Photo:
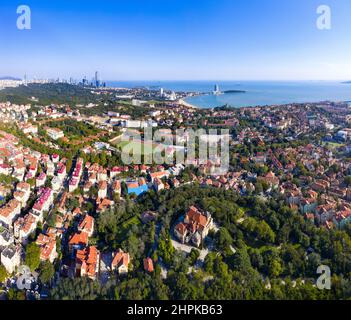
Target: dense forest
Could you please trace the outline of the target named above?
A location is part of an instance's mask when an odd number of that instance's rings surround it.
[[[62,279],[51,292],[51,298],[58,299],[262,299],[351,299],[351,225],[342,231],[318,228],[280,201],[263,199],[256,197],[242,197],[233,192],[209,187],[204,188],[198,185],[189,185],[180,188],[158,193],[150,192],[137,199],[136,203],[127,199],[127,203],[97,217],[97,232],[96,241],[100,250],[122,248],[131,254],[133,268],[126,277],[112,276],[105,285],[85,279]],[[177,218],[183,214],[187,207],[193,204],[212,213],[215,221],[220,227],[218,233],[211,233],[208,238],[214,244],[201,265],[196,264],[200,252],[195,248],[188,254],[175,250],[170,239],[170,230]],[[317,268],[323,264],[329,266],[332,273],[332,283],[331,290],[319,290],[315,284],[318,277]],[[155,210],[158,214],[158,221],[143,225],[139,220],[140,214],[145,210]],[[155,271],[151,274],[144,272],[142,266],[142,259],[150,255],[155,262]],[[162,277],[162,269],[167,270],[167,278]],[[126,224],[131,218],[135,222]],[[209,244],[205,241],[204,248]]]
[[[97,95],[92,93],[88,88],[84,88],[80,86],[62,83],[50,83],[48,84],[30,84],[26,86],[22,85],[14,88],[6,88],[0,91],[0,102],[10,102],[14,104],[30,104],[33,106],[38,105],[65,104],[69,105],[72,109],[78,109],[80,113],[89,116],[101,115],[110,111],[118,112],[122,114],[130,115],[137,118],[145,116],[149,110],[148,108],[141,106],[133,106],[130,101],[125,101],[115,98],[113,94],[103,94]],[[88,108],[85,106],[91,103],[94,104]],[[33,97],[38,100],[32,100]]]
[[[87,104],[93,101],[97,101],[98,100],[97,96],[90,92],[89,90],[79,86],[61,83],[50,83],[48,84],[30,84],[26,86],[22,85],[14,88],[6,88],[0,91],[0,101],[4,103],[8,101],[15,104],[23,104],[34,103],[31,99],[35,97],[40,105],[61,104],[69,104],[73,106],[77,104]]]

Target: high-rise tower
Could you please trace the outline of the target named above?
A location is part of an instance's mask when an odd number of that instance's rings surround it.
[[[98,71],[96,71],[95,74],[95,86],[98,88],[100,86],[99,75]]]

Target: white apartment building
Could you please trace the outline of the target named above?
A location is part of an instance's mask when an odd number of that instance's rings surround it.
[[[11,245],[5,248],[1,253],[1,264],[4,265],[4,266],[8,273],[12,274],[15,270],[20,264],[21,260],[20,255],[21,257],[21,250],[20,246],[16,246],[12,243]]]
[[[47,131],[48,136],[54,140],[56,140],[64,137],[64,135],[63,131],[57,128],[47,128],[46,133]]]
[[[21,212],[21,204],[18,200],[14,199],[11,199],[7,204],[0,208],[0,222],[1,222],[7,227],[11,227],[13,223]]]

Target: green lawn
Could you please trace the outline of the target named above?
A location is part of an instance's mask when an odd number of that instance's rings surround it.
[[[334,150],[345,146],[345,144],[332,142],[326,142],[322,145],[324,146],[330,150]]]
[[[145,142],[128,141],[122,141],[117,143],[117,148],[119,148],[120,149],[122,153],[127,151],[125,148],[127,145],[129,150],[135,150],[136,154],[139,154],[138,151],[141,150],[140,155],[144,155],[146,154],[148,155],[153,154],[154,151],[156,147],[160,146],[160,144],[156,143],[149,143],[147,146]],[[147,154],[144,149],[145,149],[144,146],[148,147]],[[141,147],[140,145],[141,143]]]
[[[126,141],[122,141],[117,144],[117,147],[121,150],[122,154],[123,152],[127,152],[127,149],[130,150],[132,149],[135,154],[145,155],[144,154],[144,144],[142,143],[131,141],[130,142]],[[140,154],[139,152],[140,149]],[[126,148],[127,147],[129,148]]]

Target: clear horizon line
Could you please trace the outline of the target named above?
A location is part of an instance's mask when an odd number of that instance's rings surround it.
[[[101,79],[101,81],[106,82],[138,82],[136,81],[145,82],[187,82],[185,81],[192,82],[255,82],[253,81],[262,82],[328,82],[326,81],[335,82],[339,82],[351,81],[351,75],[350,78],[338,79]],[[77,78],[73,78],[72,76],[66,77],[59,77],[35,77],[27,78],[27,80],[52,80],[56,79],[65,80],[69,81],[71,77],[74,80],[80,80],[85,77]],[[1,79],[6,77],[19,79],[24,80],[24,77],[11,76],[5,75],[7,76],[0,76]]]
[[[223,82],[234,81],[269,81],[286,82],[297,81],[301,82],[306,81],[331,81],[335,82],[340,81],[351,81],[351,76],[350,78],[340,79],[282,79],[230,79],[165,79],[161,80],[157,79],[137,79],[125,80],[121,79],[115,80],[107,79],[109,80],[102,80],[105,81],[114,81],[118,82],[121,81],[150,81],[154,82],[158,81],[171,82],[192,81],[192,82],[199,81],[214,82],[219,81]]]
[[[336,82],[351,81],[351,76],[350,78],[340,79],[116,79],[106,79],[99,80],[105,82],[133,82],[140,81],[147,82],[145,81],[156,82],[183,82],[187,81],[192,82],[235,82],[235,81],[240,82],[246,81],[269,82],[324,82],[330,81],[331,82]],[[53,79],[67,80],[67,81],[71,78],[74,80],[78,80],[78,78],[74,78],[70,77],[69,78],[61,77],[37,77],[35,78],[31,78],[26,80],[48,80]],[[17,78],[23,80],[23,78],[19,77],[12,77]]]

